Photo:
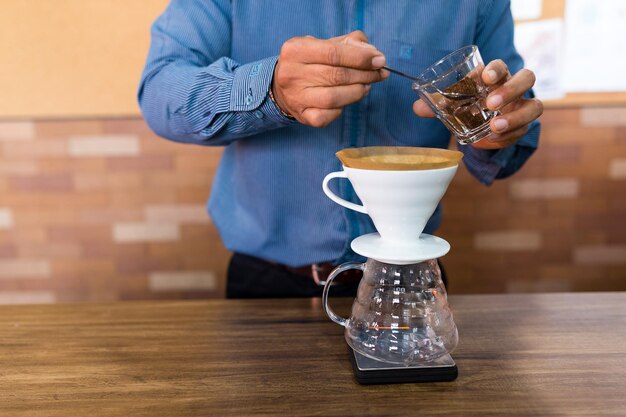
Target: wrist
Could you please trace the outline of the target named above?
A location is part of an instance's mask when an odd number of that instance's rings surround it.
[[[273,81],[270,85],[268,92],[269,97],[272,102],[281,115],[289,119],[295,120],[295,117],[281,107],[276,99],[275,95],[273,91]]]

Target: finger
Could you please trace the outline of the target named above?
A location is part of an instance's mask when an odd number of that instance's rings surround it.
[[[430,118],[435,117],[435,115],[431,108],[421,99],[416,101],[415,101],[413,105],[413,110],[416,115],[422,117],[426,117]]]
[[[509,147],[515,144],[518,139],[514,139],[504,142],[492,142],[485,140],[481,140],[472,144],[472,146],[478,149],[487,150],[497,150]]]
[[[381,81],[387,78],[390,75],[385,71],[379,70],[367,71],[341,67],[337,67],[325,65],[312,64],[307,66],[307,70],[310,70],[316,80],[320,86],[333,86],[359,84],[369,84]]]
[[[369,43],[367,37],[363,32],[359,31],[355,31],[347,35],[335,38],[329,39],[339,43],[343,43],[349,45],[362,48],[367,48],[371,50],[377,50],[376,46]],[[391,73],[386,70],[381,70],[383,75],[385,80]]]
[[[383,54],[375,49],[359,47],[352,45],[311,38],[300,37],[288,40],[283,46],[281,50],[281,57],[288,60],[310,64],[323,64],[333,66],[338,66],[366,70],[380,69],[385,63],[385,58]]]
[[[312,106],[322,109],[331,109],[344,107],[350,104],[357,102],[368,94],[371,88],[369,85],[357,84],[352,85],[329,87],[318,87],[305,90],[305,94],[304,101],[308,103],[312,103]]]
[[[504,82],[509,78],[510,74],[508,67],[504,61],[500,59],[496,59],[498,60],[491,61],[485,68],[482,73],[483,82],[489,86]]]
[[[351,33],[328,39],[331,41],[338,43],[344,43],[365,44],[369,45],[369,41],[367,36],[363,31],[358,30],[351,32]]]
[[[543,112],[543,103],[537,99],[532,99],[526,100],[524,99],[519,101],[519,105],[517,105],[515,110],[497,117],[491,120],[490,125],[491,128],[494,133],[500,134],[515,130],[519,128],[527,125],[540,116]]]
[[[519,99],[531,88],[532,88],[536,80],[535,74],[531,71],[526,69],[522,69],[502,85],[490,93],[487,99],[487,107],[491,110],[496,110],[507,104]]]
[[[487,140],[494,143],[499,142],[507,142],[513,139],[517,140],[526,134],[529,130],[529,126],[525,125],[517,129],[500,134],[494,133],[487,137]]]
[[[302,123],[313,127],[322,128],[326,126],[336,119],[340,116],[342,112],[342,108],[330,109],[306,108],[300,115],[297,119]]]
[[[351,38],[346,38],[344,43],[348,45],[350,45],[358,47],[372,49],[377,50],[376,46],[373,45],[367,42],[365,42]]]
[[[503,135],[493,134],[484,139],[479,141],[472,144],[472,146],[479,149],[490,150],[496,150],[505,148],[514,145],[526,132],[523,127],[517,131],[507,133]]]

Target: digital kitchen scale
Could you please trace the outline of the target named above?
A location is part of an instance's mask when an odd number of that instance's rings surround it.
[[[356,380],[361,384],[367,385],[374,384],[411,383],[424,382],[439,382],[452,381],[456,379],[458,375],[458,369],[452,357],[448,354],[433,361],[411,366],[407,366],[387,363],[375,360],[362,355],[349,348],[349,352]]]

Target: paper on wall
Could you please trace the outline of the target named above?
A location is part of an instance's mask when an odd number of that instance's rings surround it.
[[[543,99],[553,99],[562,98],[564,94],[562,83],[563,75],[562,41],[563,25],[562,19],[550,19],[517,24],[515,28],[515,44],[516,48],[525,61],[525,67],[535,72],[536,82],[533,89],[537,97]]]
[[[511,9],[513,16],[514,20],[521,20],[536,19],[542,16],[542,0],[511,0]]]
[[[626,91],[626,49],[623,44],[626,40],[626,0],[567,0],[565,14],[565,29],[564,86],[567,92],[601,92]]]

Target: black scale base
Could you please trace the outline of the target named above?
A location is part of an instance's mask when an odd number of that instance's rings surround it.
[[[386,363],[371,359],[360,354],[348,348],[356,380],[361,384],[368,385],[377,384],[412,383],[454,381],[458,375],[458,369],[454,361],[450,355],[443,356],[434,361],[414,366],[406,366]]]

